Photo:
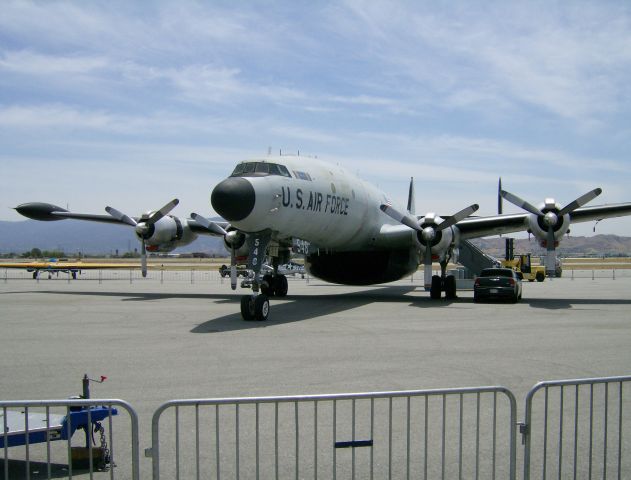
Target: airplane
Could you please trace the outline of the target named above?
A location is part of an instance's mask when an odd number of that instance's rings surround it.
[[[468,239],[522,231],[531,232],[548,250],[547,270],[549,275],[554,275],[556,248],[572,223],[594,221],[631,214],[631,203],[584,207],[603,191],[598,187],[562,207],[552,199],[546,199],[539,208],[504,190],[502,197],[523,209],[525,213],[472,216],[480,207],[475,203],[451,215],[440,216],[433,212],[416,216],[414,182],[410,180],[407,208],[397,208],[384,192],[341,167],[311,157],[283,155],[239,162],[229,176],[214,187],[211,194],[211,205],[225,221],[217,222],[193,212],[191,218],[181,219],[168,214],[179,201],[172,200],[160,210],[132,218],[110,207],[105,208],[109,215],[79,214],[45,203],[29,203],[18,206],[16,210],[26,217],[41,220],[58,220],[69,218],[127,224],[133,226],[142,245],[143,271],[146,271],[145,244],[158,249],[166,249],[189,243],[199,234],[222,236],[231,256],[231,289],[237,289],[236,258],[246,256],[248,269],[252,271],[251,293],[241,297],[241,315],[244,320],[267,320],[270,310],[269,297],[285,297],[288,292],[287,278],[279,270],[279,266],[289,262],[292,251],[305,256],[305,267],[310,274],[328,282],[351,285],[369,285],[396,281],[415,272],[421,263],[424,267],[424,284],[432,299],[440,299],[444,290],[446,298],[456,298],[456,278],[446,274],[447,263],[457,259],[459,245]],[[441,275],[432,275],[433,261],[440,262]],[[261,274],[264,263],[271,265],[273,272]]]
[[[8,263],[0,263],[0,268],[13,269],[23,269],[33,273],[33,279],[38,279],[42,271],[48,273],[48,278],[51,279],[53,274],[66,273],[70,274],[73,279],[77,279],[77,275],[81,274],[82,270],[127,269],[137,269],[139,265],[126,263],[94,263],[78,261],[74,262],[52,258],[47,261],[24,262]]]

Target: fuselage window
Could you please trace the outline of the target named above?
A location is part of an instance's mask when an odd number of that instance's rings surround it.
[[[294,176],[295,174],[296,178],[303,180],[312,181],[312,180],[309,174],[305,172],[298,171],[294,171]]]

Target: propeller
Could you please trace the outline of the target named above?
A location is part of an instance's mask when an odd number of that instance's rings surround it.
[[[227,231],[220,226],[214,222],[212,222],[206,218],[196,213],[191,213],[191,218],[201,225],[214,235],[223,236],[227,235]]]
[[[141,242],[141,270],[143,278],[147,276],[146,241],[152,234],[152,226],[157,222],[168,214],[179,203],[179,199],[174,199],[158,210],[145,213],[137,221],[131,217],[112,207],[108,206],[105,209],[107,213],[121,222],[134,227],[135,231]]]
[[[191,218],[208,230],[211,234],[224,236],[226,243],[230,245],[231,260],[230,263],[230,277],[232,290],[236,290],[237,282],[236,257],[236,250],[235,246],[237,243],[236,233],[226,231],[226,230],[219,225],[196,213],[191,213]]]
[[[415,230],[420,234],[419,238],[421,239],[425,246],[423,261],[424,267],[424,282],[425,286],[431,285],[432,269],[432,258],[431,247],[439,232],[451,227],[472,214],[479,209],[479,205],[473,204],[461,210],[443,221],[439,224],[436,223],[436,214],[427,214],[420,220],[415,216],[410,213],[401,213],[389,204],[382,204],[379,209],[398,222]]]
[[[517,196],[504,190],[500,190],[500,194],[503,198],[524,210],[537,216],[545,227],[546,233],[546,246],[547,252],[545,264],[547,276],[555,276],[556,263],[555,228],[559,223],[559,219],[588,203],[602,193],[602,188],[597,188],[586,193],[557,211],[556,204],[553,199],[547,199],[544,208],[545,212]]]

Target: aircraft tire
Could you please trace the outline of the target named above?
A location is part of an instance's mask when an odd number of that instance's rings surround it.
[[[276,290],[275,283],[276,278],[269,274],[263,276],[263,281],[261,285],[261,292],[265,295],[270,296],[274,296]]]
[[[453,299],[457,298],[456,291],[456,281],[454,276],[452,275],[448,275],[445,280],[445,295],[447,299]]]
[[[268,296],[264,294],[260,294],[254,298],[254,316],[255,320],[260,321],[264,321],[268,319],[269,311],[270,309]]]
[[[241,297],[241,312],[243,320],[250,321],[254,320],[255,314],[254,304],[254,300],[252,295],[245,295]]]
[[[431,277],[433,278],[432,279],[430,291],[430,298],[433,299],[440,299],[441,297],[441,285],[442,281],[440,276],[435,275]]]
[[[274,295],[278,297],[285,297],[288,292],[288,283],[286,275],[278,275],[273,279]]]

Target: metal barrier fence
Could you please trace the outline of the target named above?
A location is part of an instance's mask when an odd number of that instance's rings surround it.
[[[631,459],[628,455],[631,450],[631,416],[622,413],[631,411],[631,376],[542,382],[535,385],[526,397],[525,421],[521,428],[525,447],[524,458],[524,480],[535,478],[603,478],[628,478],[631,473]]]
[[[176,400],[164,404],[154,414],[152,422],[152,448],[145,453],[153,458],[153,478],[338,478],[459,478],[515,478],[516,403],[513,394],[502,386],[457,389],[307,396]],[[169,423],[176,438],[161,439],[160,423]],[[173,410],[173,416],[164,414]]]
[[[139,480],[139,443],[137,414],[126,401],[115,399],[98,399],[86,400],[0,401],[0,450],[4,453],[2,473],[4,479],[23,478],[51,478],[84,476],[88,473],[91,480],[98,471],[101,479],[105,475],[109,478],[129,478]],[[124,409],[129,417],[129,431],[118,427],[114,436],[113,417],[118,414],[118,409]],[[72,446],[72,437],[77,429],[84,431],[85,447]],[[98,441],[93,437],[98,434]]]
[[[515,395],[503,387],[490,387],[327,395],[176,400],[164,404],[153,414],[151,447],[145,454],[151,458],[153,478],[365,478],[516,479],[517,428],[519,424],[524,446],[523,479],[631,478],[631,376],[541,382],[532,388],[526,398],[524,423],[517,424]],[[32,478],[87,477],[140,479],[138,419],[133,407],[120,399],[0,401],[0,450],[4,455],[0,478]],[[85,434],[86,446],[78,449],[84,458],[82,466],[73,463],[77,439],[72,446],[72,432],[84,425],[90,426]],[[114,468],[102,469],[93,458],[96,449],[107,453]],[[118,409],[126,410],[130,428],[119,428]],[[100,435],[100,442],[94,441],[93,434]]]

